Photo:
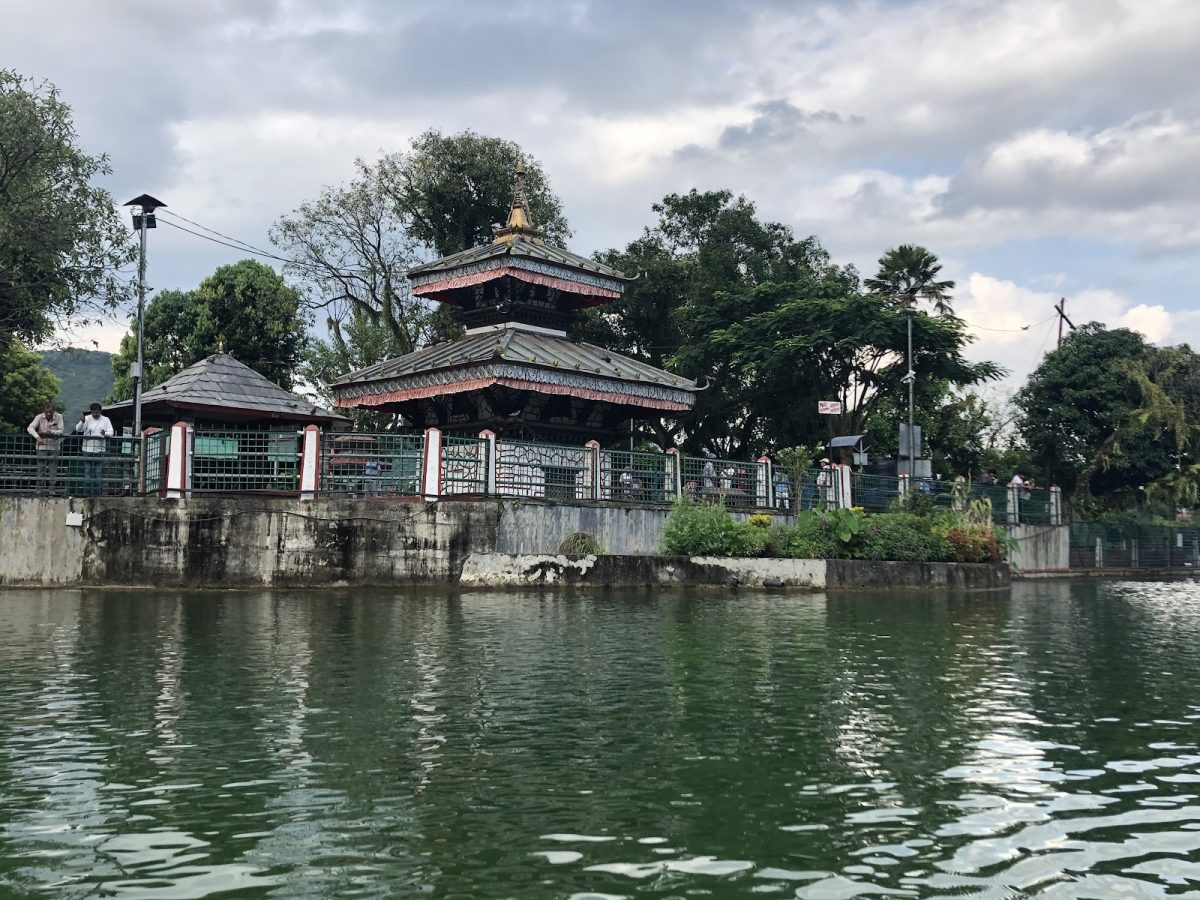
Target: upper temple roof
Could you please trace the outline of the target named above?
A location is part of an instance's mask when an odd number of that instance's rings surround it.
[[[574,269],[620,281],[634,280],[616,269],[588,258],[580,256],[564,249],[553,247],[521,233],[511,240],[480,245],[415,267],[406,272],[409,277],[439,273],[446,273],[459,268],[507,256],[520,257]]]

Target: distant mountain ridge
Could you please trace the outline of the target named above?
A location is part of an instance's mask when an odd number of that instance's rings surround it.
[[[56,404],[63,411],[64,417],[73,423],[81,412],[87,409],[92,402],[102,402],[113,386],[115,380],[112,365],[113,354],[101,351],[75,348],[68,348],[61,350],[51,350],[40,353],[43,365],[59,378],[61,384]]]

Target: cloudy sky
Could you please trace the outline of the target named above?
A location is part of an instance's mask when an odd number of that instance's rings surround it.
[[[1052,306],[1062,295],[1074,320],[1134,326],[1159,343],[1200,340],[1200,1],[1187,0],[879,0],[875,2],[785,0],[512,0],[506,3],[397,0],[7,0],[0,63],[54,82],[73,106],[84,146],[109,153],[115,172],[107,184],[119,201],[148,191],[188,218],[262,246],[271,221],[352,172],[353,160],[402,148],[430,126],[449,132],[465,129],[515,139],[544,163],[575,231],[572,249],[584,253],[626,243],[651,221],[650,204],[671,190],[729,188],[755,201],[762,214],[819,237],[837,259],[871,273],[881,252],[901,242],[920,242],[938,254],[959,286],[956,306],[980,336],[972,355],[997,359],[1021,381],[1055,337]],[[238,253],[162,227],[152,234],[151,281],[157,287],[189,287]],[[115,350],[117,327],[86,335]]]

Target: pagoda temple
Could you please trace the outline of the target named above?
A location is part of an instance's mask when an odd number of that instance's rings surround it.
[[[568,338],[568,330],[586,310],[619,299],[631,278],[608,266],[546,244],[531,220],[524,188],[524,170],[519,166],[507,224],[498,230],[493,241],[408,270],[412,293],[451,305],[467,333],[463,339],[436,345],[345,375],[332,384],[336,406],[400,413],[412,429],[436,427],[449,433],[472,434],[488,428],[501,437],[577,444],[592,438],[609,445],[629,433],[630,420],[677,416],[692,409],[696,387],[692,381],[591,344]]]

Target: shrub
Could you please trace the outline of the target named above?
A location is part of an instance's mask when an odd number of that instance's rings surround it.
[[[565,555],[604,555],[605,551],[594,535],[584,532],[576,532],[567,536],[560,544],[557,553]]]
[[[954,562],[1002,562],[1005,557],[1005,551],[993,527],[980,525],[954,525],[945,531],[945,540],[952,546]]]
[[[697,502],[685,496],[677,500],[673,506],[664,529],[662,549],[665,554],[696,556],[725,556],[738,554],[742,540],[739,527],[721,503]]]
[[[954,549],[946,537],[935,532],[936,520],[906,512],[894,512],[872,516],[862,534],[853,548],[855,558],[870,560],[890,560],[920,562],[949,561],[954,558]]]
[[[747,525],[761,529],[770,528],[773,524],[774,520],[771,515],[762,513],[756,513],[749,516],[747,520]]]
[[[848,558],[850,545],[840,539],[836,532],[831,517],[823,513],[812,512],[798,515],[795,526],[791,531],[791,539],[788,544],[785,555],[789,557],[811,559]]]

